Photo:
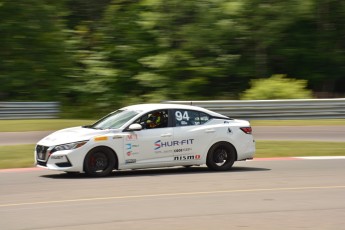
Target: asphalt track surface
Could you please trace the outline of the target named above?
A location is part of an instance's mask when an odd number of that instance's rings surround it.
[[[9,230],[54,229],[58,230],[67,229],[188,229],[295,229],[345,229],[345,159],[333,159],[303,160],[295,158],[280,158],[241,162],[237,162],[230,172],[211,172],[205,167],[157,169],[115,172],[112,176],[105,178],[87,178],[83,174],[73,175],[39,169],[18,169],[0,170],[0,229]],[[345,141],[345,126],[281,127],[261,127],[254,127],[255,140],[299,140],[322,141]],[[31,144],[35,143],[53,131],[35,132],[0,133],[0,145]]]
[[[257,127],[253,127],[253,133],[256,140],[289,140],[312,141],[326,141],[345,142],[345,126],[259,126]],[[0,145],[11,145],[28,144],[32,144],[36,143],[41,139],[54,131],[34,131],[32,132],[0,132]]]
[[[150,170],[120,171],[107,178],[88,178],[81,174],[74,175],[38,169],[0,170],[0,228],[6,230],[31,230],[43,229],[47,230],[130,229],[138,229],[162,230],[167,229],[210,230],[248,229],[263,230],[308,229],[333,230],[344,229],[345,223],[345,159],[306,160],[289,158],[283,159],[266,159],[258,161],[236,162],[232,170],[225,172],[211,172],[205,167],[154,169]]]

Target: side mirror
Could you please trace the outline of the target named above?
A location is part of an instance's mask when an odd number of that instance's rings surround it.
[[[139,124],[131,124],[128,129],[130,131],[138,131],[142,130],[143,127]]]

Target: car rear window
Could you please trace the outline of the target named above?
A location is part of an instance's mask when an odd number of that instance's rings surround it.
[[[182,126],[197,125],[201,125],[205,123],[211,119],[211,117],[207,114],[202,112],[190,110],[186,110],[178,109],[177,111],[176,109],[174,115],[175,119],[175,126]]]

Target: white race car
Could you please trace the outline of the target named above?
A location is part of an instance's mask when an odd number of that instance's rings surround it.
[[[201,165],[206,164],[210,169],[219,171],[230,169],[235,161],[252,159],[255,152],[255,142],[252,135],[252,129],[248,121],[232,119],[225,116],[200,107],[183,105],[167,104],[140,104],[126,107],[113,112],[91,125],[64,129],[53,133],[39,141],[35,149],[35,161],[37,166],[67,172],[84,172],[91,176],[107,176],[114,170],[151,168],[156,167],[185,166]]]

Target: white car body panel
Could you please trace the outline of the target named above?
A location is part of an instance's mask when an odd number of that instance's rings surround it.
[[[218,142],[228,142],[236,149],[237,155],[237,160],[253,159],[255,151],[255,142],[251,134],[247,134],[240,129],[240,127],[250,127],[249,121],[230,119],[217,113],[198,107],[181,105],[157,104],[145,104],[126,107],[121,110],[133,110],[138,112],[138,115],[130,119],[118,129],[106,129],[102,130],[79,127],[64,129],[53,133],[38,142],[35,151],[35,161],[38,167],[69,172],[84,172],[84,160],[88,152],[98,146],[105,146],[109,148],[116,154],[117,164],[116,169],[134,169],[156,167],[161,167],[191,165],[201,165],[206,164],[207,156],[208,152],[213,145]],[[169,118],[182,119],[181,113],[176,112],[187,110],[193,112],[199,112],[207,114],[211,117],[215,117],[203,124],[180,126],[173,126],[161,128],[149,129],[144,129],[137,131],[129,131],[123,130],[139,118],[151,111],[159,109],[175,111],[175,115],[170,111]],[[59,145],[83,141],[88,142],[79,148],[68,150],[61,150],[51,153],[52,149]],[[45,151],[40,149],[41,147],[46,149],[45,156],[39,155]],[[182,115],[188,118],[188,115],[184,114]]]

